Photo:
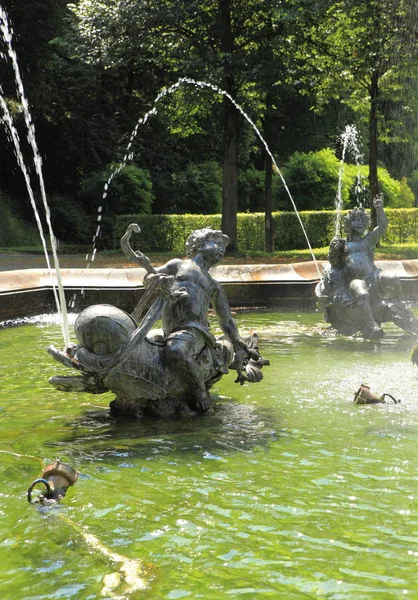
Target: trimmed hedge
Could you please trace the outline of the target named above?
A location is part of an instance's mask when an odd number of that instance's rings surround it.
[[[221,215],[149,215],[133,214],[116,216],[114,226],[114,248],[120,248],[120,239],[130,223],[138,223],[141,228],[141,233],[138,237],[138,247],[145,252],[169,252],[184,254],[185,241],[193,230],[208,227],[221,229]],[[386,243],[418,242],[418,208],[404,209],[395,209],[385,208],[390,223],[384,239]],[[296,214],[292,212],[277,212],[273,213],[275,223],[275,250],[285,250],[307,249],[307,242]],[[326,247],[334,235],[335,227],[335,211],[303,211],[299,213],[312,248]],[[238,213],[237,223],[238,248],[242,251],[264,251],[264,213]],[[344,216],[348,211],[342,211]]]
[[[206,227],[210,227],[214,229],[220,229],[221,223],[221,215],[154,215],[133,214],[129,215],[123,215],[115,217],[114,228],[114,248],[120,247],[120,239],[125,232],[127,227],[131,223],[137,223],[141,229],[141,234],[132,238],[133,243],[138,240],[137,244],[143,252],[173,252],[183,254],[185,246],[185,240],[194,230]]]

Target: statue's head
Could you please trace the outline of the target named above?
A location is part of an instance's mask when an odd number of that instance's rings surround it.
[[[336,268],[340,268],[344,267],[345,263],[345,259],[346,241],[339,236],[335,236],[331,241],[329,247],[328,259],[331,266]]]
[[[202,251],[209,259],[209,263],[214,264],[221,261],[224,254],[230,238],[219,230],[214,230],[210,228],[203,228],[205,229],[196,230],[190,235],[186,241],[186,255],[192,258]]]
[[[345,229],[348,235],[351,233],[355,233],[362,234],[369,228],[370,222],[370,218],[368,214],[363,207],[356,207],[348,212],[348,213],[344,220]]]

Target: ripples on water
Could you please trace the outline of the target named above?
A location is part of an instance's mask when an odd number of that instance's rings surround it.
[[[324,598],[341,599],[418,597],[417,498],[418,419],[416,395],[418,372],[407,359],[414,342],[390,325],[381,345],[327,334],[319,314],[254,313],[237,316],[242,332],[258,331],[262,354],[271,361],[261,384],[237,386],[231,373],[214,388],[216,407],[212,415],[156,421],[132,422],[110,418],[107,407],[113,395],[95,396],[59,393],[47,384],[49,376],[68,371],[46,355],[45,348],[51,343],[60,344],[59,323],[48,323],[47,318],[0,332],[0,374],[2,394],[0,405],[0,466],[3,484],[0,510],[1,598],[100,598],[105,576],[116,569],[104,556],[90,547],[71,523],[84,527],[114,552],[157,565],[148,590],[123,594],[128,598]],[[80,469],[80,477],[58,509],[40,513],[26,502],[25,493],[29,484],[56,455]],[[368,383],[375,394],[387,392],[402,400],[400,405],[356,406],[351,402],[360,383]]]

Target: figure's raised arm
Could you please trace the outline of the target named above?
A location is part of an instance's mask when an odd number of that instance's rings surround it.
[[[146,280],[148,283],[153,279],[153,275],[163,274],[175,276],[177,272],[180,259],[172,259],[163,265],[155,268],[151,263],[148,257],[138,250],[133,249],[130,242],[132,233],[140,233],[141,230],[138,224],[133,223],[128,226],[126,231],[121,240],[121,248],[126,256],[133,262],[137,263],[147,271],[144,280],[144,286]]]
[[[376,245],[384,235],[386,231],[388,224],[388,220],[384,210],[382,197],[378,197],[374,199],[373,203],[376,213],[377,225],[370,233],[373,240],[374,245]]]

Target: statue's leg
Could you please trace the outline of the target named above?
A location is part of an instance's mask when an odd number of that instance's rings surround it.
[[[386,306],[387,320],[392,322],[402,329],[410,333],[417,334],[418,332],[418,323],[413,314],[404,304],[401,300],[401,285],[399,277],[393,274],[382,272],[379,277],[378,282],[379,288],[386,299],[385,306]]]
[[[183,330],[169,336],[166,343],[166,356],[167,366],[174,371],[175,371],[185,385],[187,390],[187,398],[190,409],[204,412],[208,410],[212,402],[206,387],[203,372],[196,360],[196,358],[206,345],[205,339],[201,333],[195,330]]]
[[[399,277],[397,275],[385,272],[380,272],[378,279],[378,286],[383,296],[395,300],[401,300],[401,285]]]
[[[361,322],[359,328],[365,338],[376,340],[382,338],[384,334],[383,330],[376,321],[373,314],[371,299],[367,285],[363,280],[355,279],[350,284],[350,291],[353,297],[355,298],[357,307],[360,309],[361,315]]]

